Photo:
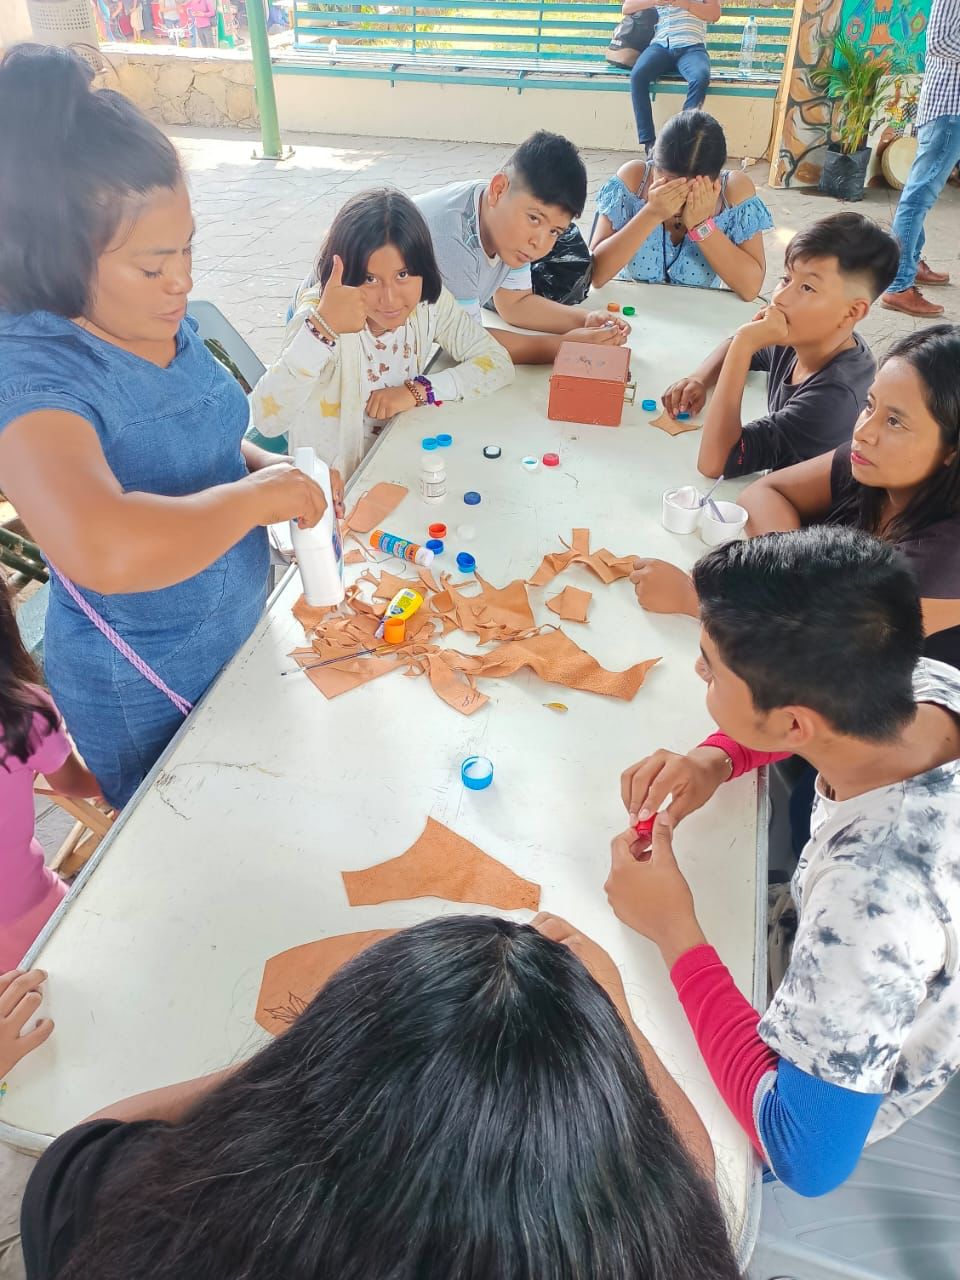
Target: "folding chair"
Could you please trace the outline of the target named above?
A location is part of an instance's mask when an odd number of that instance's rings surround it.
[[[215,357],[233,375],[248,394],[256,384],[265,371],[265,367],[254,351],[214,304],[204,301],[191,301],[188,306],[188,314],[197,321],[199,335]],[[282,454],[288,452],[286,436],[264,437],[252,423],[246,434],[248,439],[270,452]]]

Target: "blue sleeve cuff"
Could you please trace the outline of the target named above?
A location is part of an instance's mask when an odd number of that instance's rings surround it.
[[[825,1194],[843,1183],[855,1167],[884,1097],[880,1094],[864,1094],[824,1081],[801,1070],[781,1057],[776,1073],[770,1073],[760,1082],[754,1104],[757,1131],[773,1171],[782,1182],[800,1195],[815,1197]]]

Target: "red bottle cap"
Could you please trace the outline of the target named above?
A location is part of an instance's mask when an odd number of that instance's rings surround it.
[[[543,465],[549,467],[556,467],[560,465],[560,458],[558,454],[554,453],[545,453],[542,458]]]
[[[429,525],[428,531],[432,539],[441,539],[445,537],[447,533],[447,528],[445,524],[439,522]]]

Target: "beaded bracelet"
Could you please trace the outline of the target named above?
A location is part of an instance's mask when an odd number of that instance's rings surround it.
[[[424,375],[417,375],[411,380],[418,384],[424,389],[426,396],[426,403],[433,405],[437,404],[436,398],[433,389],[432,384]]]
[[[310,312],[306,318],[305,323],[315,338],[331,347],[335,346],[340,336],[334,328],[315,310]]]
[[[427,402],[426,395],[423,389],[415,379],[409,379],[404,381],[404,386],[414,397],[417,407],[424,406]]]

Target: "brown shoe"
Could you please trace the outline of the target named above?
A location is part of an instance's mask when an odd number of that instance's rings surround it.
[[[894,293],[889,292],[882,295],[881,303],[884,308],[900,312],[917,318],[930,318],[942,315],[945,307],[930,302],[924,298],[920,291],[915,285],[905,290]]]
[[[934,271],[922,258],[919,263],[915,278],[917,284],[932,286],[947,285],[950,281],[949,273]]]

